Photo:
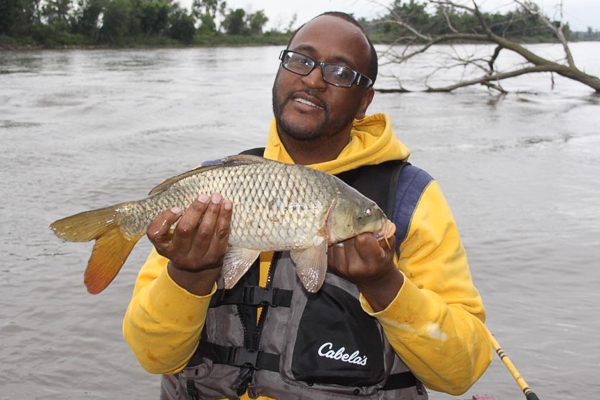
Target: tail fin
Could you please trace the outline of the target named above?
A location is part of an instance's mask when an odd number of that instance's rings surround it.
[[[68,241],[77,242],[96,240],[84,277],[84,281],[89,293],[98,294],[108,286],[118,273],[135,245],[143,234],[130,238],[126,237],[121,231],[117,218],[118,209],[119,205],[81,213],[56,221],[50,225],[50,229],[54,232],[56,236]]]

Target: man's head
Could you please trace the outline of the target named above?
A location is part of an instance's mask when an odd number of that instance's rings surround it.
[[[370,59],[368,69],[365,75],[371,79],[373,84],[375,83],[378,73],[378,57],[377,52],[374,46],[361,25],[354,17],[349,14],[341,12],[333,11],[329,11],[321,14],[315,18],[323,16],[331,16],[339,18],[348,22],[360,29],[363,33],[369,44],[370,50]],[[288,43],[287,48],[289,48],[296,35],[299,30],[303,28],[307,24],[302,24],[293,34]]]
[[[377,74],[377,55],[372,44],[356,20],[347,14],[335,12],[322,14],[303,25],[294,34],[288,45],[288,49],[307,58],[298,60],[310,65],[316,62],[314,68],[306,75],[295,73],[280,66],[273,88],[273,108],[280,135],[303,141],[334,137],[349,137],[354,118],[363,118],[368,107],[372,100],[374,92],[372,87],[364,84],[368,79],[361,79],[359,75],[364,75],[374,82]],[[350,88],[335,86],[326,82],[323,76],[323,65],[318,63],[335,64],[336,67],[327,67],[326,78],[328,82],[336,82],[332,71],[349,72],[358,78],[359,84],[353,84]]]

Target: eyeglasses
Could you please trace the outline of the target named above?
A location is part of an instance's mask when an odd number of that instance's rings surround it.
[[[325,82],[334,86],[348,88],[352,87],[354,84],[368,88],[373,85],[373,81],[366,76],[345,66],[317,61],[310,57],[290,50],[283,50],[280,54],[279,58],[283,67],[290,72],[303,76],[307,76],[317,67],[321,67],[322,77]]]

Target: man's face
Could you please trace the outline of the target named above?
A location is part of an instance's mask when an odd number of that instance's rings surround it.
[[[341,132],[349,132],[355,117],[362,118],[370,101],[366,93],[373,90],[354,85],[350,88],[343,88],[330,85],[323,80],[321,68],[317,67],[307,76],[297,75],[280,67],[273,86],[273,109],[280,134],[286,134],[297,140],[310,140],[333,136]],[[289,47],[290,50],[301,53],[318,61],[343,65],[363,74],[367,73],[370,57],[370,46],[359,28],[340,18],[329,16],[321,16],[309,22],[297,33]]]

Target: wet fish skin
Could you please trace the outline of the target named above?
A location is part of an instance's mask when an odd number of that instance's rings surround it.
[[[308,291],[316,292],[322,285],[327,270],[327,246],[366,232],[375,232],[378,236],[389,237],[394,228],[377,205],[334,176],[303,166],[283,163],[248,155],[227,157],[216,165],[201,167],[169,179],[152,190],[149,197],[142,200],[122,203],[110,207],[85,212],[56,221],[50,227],[58,237],[68,241],[96,241],[83,279],[90,293],[100,293],[114,279],[138,240],[144,235],[149,224],[161,212],[174,206],[186,210],[200,193],[219,193],[234,204],[229,242],[230,248],[225,256],[222,274],[226,288],[232,288],[263,251],[290,251],[300,280]]]

